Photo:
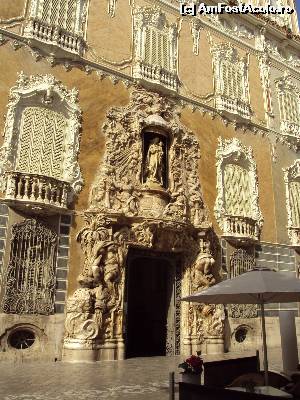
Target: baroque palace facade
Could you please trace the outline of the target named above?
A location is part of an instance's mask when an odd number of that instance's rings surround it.
[[[181,297],[260,265],[286,271],[298,278],[300,239],[300,164],[298,153],[300,142],[300,38],[296,13],[279,16],[229,15],[183,16],[179,14],[180,0],[14,0],[0,5],[0,122],[1,132],[0,183],[0,360],[57,359],[76,361],[121,359],[134,356],[191,354],[198,350],[207,353],[256,348],[260,335],[258,314],[255,306],[215,306],[180,303]],[[267,328],[273,330],[272,345],[278,344],[278,310],[288,306],[298,316],[298,304],[272,304],[267,309]],[[270,0],[273,5],[293,4],[293,0]]]

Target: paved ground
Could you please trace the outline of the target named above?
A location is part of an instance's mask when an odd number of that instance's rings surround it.
[[[91,364],[49,363],[28,363],[18,364],[0,363],[0,400],[100,400],[104,399],[119,400],[168,400],[168,371],[178,371],[177,365],[181,361],[181,357],[152,357],[150,358],[139,358],[122,361],[116,361]],[[270,363],[270,369],[281,370],[280,349],[271,351],[269,355]],[[176,381],[180,378],[176,372]]]

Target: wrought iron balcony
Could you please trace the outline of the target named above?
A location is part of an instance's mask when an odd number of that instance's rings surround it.
[[[148,81],[157,85],[162,85],[176,92],[178,88],[178,79],[177,74],[171,72],[157,65],[153,65],[147,64],[141,61],[137,61],[133,69],[133,73],[134,77]]]
[[[260,229],[257,221],[249,217],[235,216],[229,215],[225,215],[223,221],[223,234],[222,236],[232,240],[241,242],[245,241],[257,241],[259,238]]]
[[[290,236],[291,245],[298,250],[300,250],[300,227],[289,227],[288,230],[289,238]]]
[[[48,44],[57,46],[69,52],[74,53],[80,55],[83,53],[84,45],[85,43],[83,37],[67,31],[59,27],[53,25],[49,25],[37,19],[31,19],[29,23],[26,27],[24,32],[25,36]]]
[[[250,105],[247,103],[235,98],[230,98],[226,96],[220,95],[218,95],[215,99],[215,105],[217,109],[225,114],[233,114],[238,116],[244,119],[249,120],[251,119],[251,112]]]
[[[54,178],[36,174],[31,174],[19,172],[6,172],[6,181],[5,200],[11,204],[19,208],[44,209],[65,210],[68,206],[68,194],[70,191],[70,184],[67,182],[59,180]]]

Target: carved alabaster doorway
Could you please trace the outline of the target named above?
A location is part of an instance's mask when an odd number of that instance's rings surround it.
[[[154,254],[164,253],[168,255],[169,264],[180,254],[180,279],[174,283],[178,298],[215,283],[214,251],[207,209],[204,204],[198,174],[199,146],[195,136],[180,121],[180,104],[157,93],[147,91],[139,86],[132,90],[129,104],[125,107],[114,107],[108,111],[106,120],[102,128],[106,141],[106,151],[90,194],[90,207],[85,212],[86,225],[77,235],[84,255],[82,271],[78,279],[80,287],[68,298],[64,344],[64,359],[74,361],[123,359],[126,354],[126,305],[124,301],[126,290],[126,262],[129,266],[131,250],[151,252],[151,260]],[[213,307],[203,307],[183,302],[166,317],[168,329],[174,330],[173,335],[168,331],[164,340],[166,354],[190,354],[200,349],[205,341],[223,340],[223,322],[220,311]],[[180,327],[180,337],[169,322],[173,318]],[[139,329],[140,338],[145,335],[145,328],[142,323]],[[163,274],[158,266],[161,261],[157,261],[158,275]]]
[[[126,270],[125,318],[125,334],[126,358],[141,356],[159,356],[180,354],[180,308],[181,286],[181,264],[180,257],[171,253],[166,253],[146,251],[131,249],[128,255]],[[143,327],[143,331],[141,334],[141,327]]]

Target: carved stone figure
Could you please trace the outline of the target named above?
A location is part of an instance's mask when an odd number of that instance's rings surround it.
[[[197,258],[193,269],[192,286],[194,292],[198,291],[205,287],[208,287],[212,285],[216,282],[214,275],[213,277],[212,269],[215,263],[215,261],[212,256],[208,253],[199,253]]]
[[[95,339],[97,337],[99,330],[99,326],[95,321],[93,317],[94,303],[94,296],[90,289],[85,288],[81,288],[76,290],[72,296],[68,299],[67,304],[67,311],[65,323],[65,345],[71,340],[84,341]]]
[[[222,305],[207,305],[203,307],[202,314],[205,318],[206,330],[206,334],[210,336],[223,336],[224,334],[224,325],[225,317],[224,306]]]
[[[156,137],[152,140],[147,153],[146,162],[146,169],[145,174],[146,180],[146,184],[150,185],[154,184],[158,185],[163,186],[163,156],[164,152],[163,149],[163,145],[159,138]]]

